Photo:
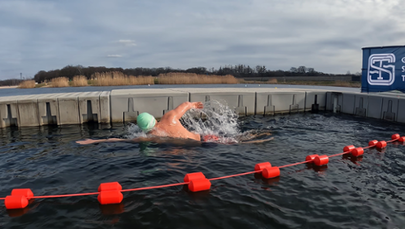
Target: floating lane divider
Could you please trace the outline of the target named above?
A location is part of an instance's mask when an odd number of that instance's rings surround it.
[[[186,174],[184,178],[184,182],[178,183],[154,186],[129,189],[122,189],[122,186],[117,182],[101,183],[97,192],[72,194],[54,195],[35,196],[31,189],[26,188],[22,189],[13,189],[11,195],[1,198],[0,200],[4,200],[5,206],[7,210],[18,209],[25,209],[33,199],[53,198],[57,198],[77,196],[81,196],[98,195],[97,199],[101,205],[121,204],[123,197],[123,192],[139,191],[184,185],[188,185],[188,189],[192,192],[197,192],[209,190],[211,187],[211,181],[257,173],[262,175],[263,178],[270,179],[280,176],[280,169],[297,165],[309,163],[312,163],[317,166],[323,166],[329,163],[329,158],[340,156],[346,154],[350,154],[354,157],[358,157],[364,155],[364,149],[372,148],[383,149],[387,147],[387,143],[389,143],[397,141],[403,143],[405,142],[405,136],[402,137],[398,134],[393,134],[390,141],[381,141],[373,140],[369,142],[367,147],[356,147],[352,145],[345,146],[342,153],[330,155],[321,155],[315,154],[306,156],[305,161],[279,166],[272,166],[269,161],[256,164],[253,171],[231,175],[208,179],[202,172],[198,172]]]

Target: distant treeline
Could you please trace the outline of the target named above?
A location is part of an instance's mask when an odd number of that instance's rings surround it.
[[[18,85],[23,81],[25,80],[17,79],[8,79],[6,80],[1,80],[0,82],[0,86],[14,86]]]
[[[183,73],[190,73],[212,75],[232,75],[238,78],[261,77],[299,76],[333,76],[350,75],[350,72],[343,74],[329,74],[317,71],[313,68],[308,68],[304,66],[292,67],[288,71],[280,70],[267,70],[265,66],[259,65],[255,67],[251,67],[248,65],[243,65],[232,65],[221,67],[217,69],[212,68],[208,69],[204,67],[197,67],[186,69],[174,69],[169,67],[151,68],[142,68],[142,67],[122,69],[122,68],[92,67],[84,67],[80,65],[75,66],[69,65],[61,69],[46,71],[42,70],[35,74],[34,79],[38,83],[51,80],[51,79],[59,77],[66,77],[70,80],[72,80],[74,76],[81,75],[85,76],[87,79],[91,79],[95,73],[120,72],[126,75],[133,76],[157,76],[161,74],[178,72]],[[18,85],[21,80],[10,80],[0,81],[0,85]]]

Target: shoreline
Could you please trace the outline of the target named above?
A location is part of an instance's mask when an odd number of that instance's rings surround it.
[[[5,89],[18,88],[18,86],[0,86],[0,89]]]
[[[256,84],[265,86],[269,84],[274,85],[285,85],[318,86],[343,87],[350,88],[361,88],[361,82],[349,82],[315,81],[300,81],[278,82],[274,82],[270,83],[265,81],[243,81],[245,82],[224,84],[222,85],[252,85]],[[98,85],[94,85],[90,84],[85,86],[71,86],[73,85],[58,87],[53,87],[50,85],[45,85],[37,87],[29,88],[21,88],[17,85],[18,86],[0,86],[0,89],[13,89],[17,88],[22,89],[48,88],[65,88],[72,87],[76,88],[85,87],[98,87],[131,86],[147,86],[162,85],[166,86],[177,85],[199,85],[198,83],[196,84],[139,84],[117,85],[110,85],[106,86]]]

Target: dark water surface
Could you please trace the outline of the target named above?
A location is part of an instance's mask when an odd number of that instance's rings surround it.
[[[5,96],[30,95],[38,94],[61,93],[81,92],[104,91],[109,91],[119,89],[136,89],[140,88],[147,89],[177,88],[246,88],[288,88],[313,89],[334,90],[352,92],[360,92],[360,88],[341,87],[323,86],[297,85],[291,85],[269,84],[194,84],[186,85],[153,85],[149,86],[145,85],[118,86],[104,86],[74,87],[52,88],[44,88],[22,89],[17,88],[5,89],[0,89],[0,97]]]
[[[342,156],[331,158],[327,168],[312,168],[302,165],[281,169],[281,176],[276,179],[267,180],[250,175],[214,181],[210,191],[199,193],[191,193],[183,186],[124,193],[124,199],[121,205],[110,207],[100,206],[94,196],[42,199],[37,199],[28,206],[28,211],[21,216],[11,217],[21,212],[5,210],[4,201],[0,200],[0,228],[244,228],[405,228],[405,145],[389,144],[385,151],[366,150],[363,158],[356,160]],[[253,144],[219,145],[215,144],[193,145],[156,144],[152,143],[103,143],[83,146],[75,143],[77,139],[94,138],[121,137],[128,133],[123,125],[105,126],[92,125],[11,129],[1,129],[0,164],[0,197],[5,197],[15,188],[31,188],[35,195],[45,195],[90,192],[96,192],[100,183],[118,181],[124,189],[181,182],[186,173],[201,171],[209,178],[251,171],[256,163],[270,161],[274,166],[303,161],[308,154],[339,154],[345,145],[366,146],[369,140],[389,140],[393,133],[405,134],[405,125],[343,115],[328,114],[304,114],[270,117],[249,117],[240,119],[242,130],[271,129],[275,139],[269,143]]]

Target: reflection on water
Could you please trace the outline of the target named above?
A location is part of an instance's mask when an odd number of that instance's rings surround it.
[[[367,149],[362,157],[356,158],[345,156],[331,158],[328,166],[320,167],[304,164],[282,169],[280,178],[266,179],[257,174],[212,181],[212,189],[201,193],[192,193],[184,186],[124,193],[124,201],[119,205],[101,206],[97,201],[97,196],[72,197],[34,200],[26,209],[11,211],[0,206],[0,228],[7,228],[177,228],[396,228],[401,228],[404,222],[405,202],[403,195],[405,165],[404,144],[394,143],[383,150]],[[35,195],[41,195],[95,192],[100,183],[118,181],[125,189],[182,182],[185,174],[200,171],[210,178],[251,171],[256,163],[269,161],[274,167],[302,161],[309,154],[329,155],[340,153],[345,145],[366,146],[369,140],[388,140],[393,133],[405,134],[405,125],[350,116],[327,114],[304,114],[264,117],[260,116],[239,118],[236,125],[232,124],[217,133],[243,133],[260,129],[272,130],[274,141],[257,144],[181,144],[170,142],[160,144],[151,142],[137,143],[122,142],[85,145],[76,145],[75,140],[90,138],[94,139],[135,136],[134,126],[126,126],[122,124],[104,125],[80,125],[9,128],[0,130],[0,197],[5,197],[15,188],[31,188]],[[200,125],[198,118],[186,121],[188,126],[197,131],[210,131],[216,129]],[[211,118],[209,111],[198,117]]]

